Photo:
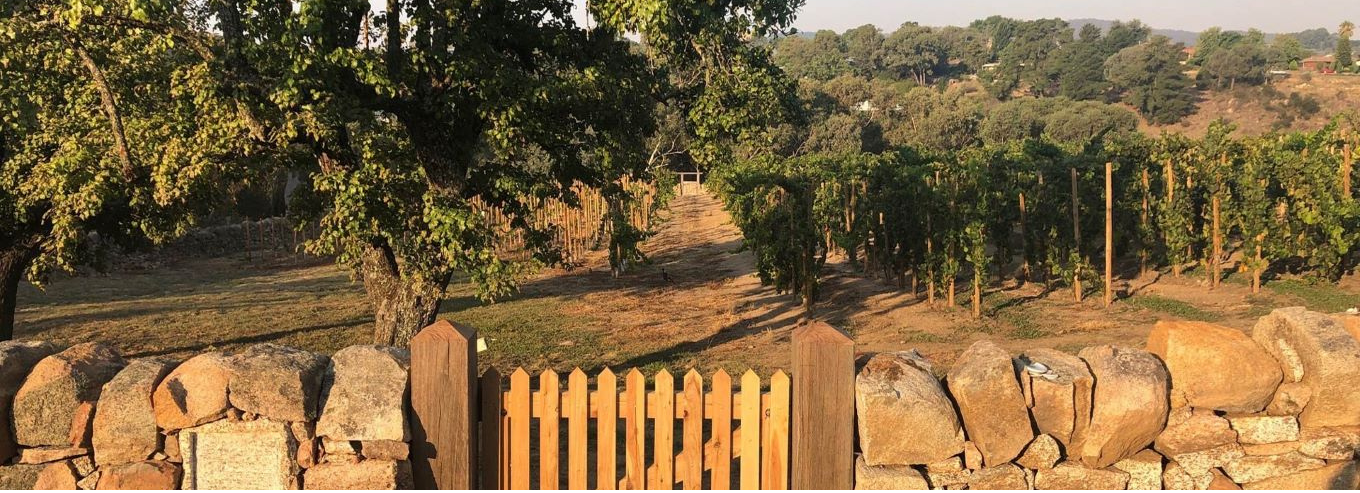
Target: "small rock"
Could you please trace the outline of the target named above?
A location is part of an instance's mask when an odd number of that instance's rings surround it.
[[[409,352],[403,349],[373,346],[351,346],[335,353],[330,362],[327,383],[323,385],[323,409],[316,431],[319,435],[338,440],[385,440],[406,441],[411,438],[406,418],[404,397],[407,391],[410,365]]]
[[[1212,411],[1181,408],[1172,411],[1169,415],[1166,427],[1157,437],[1153,447],[1164,456],[1169,457],[1216,448],[1237,441],[1237,433],[1233,430],[1229,421],[1216,415]]]
[[[182,472],[179,466],[170,462],[158,461],[146,461],[112,466],[100,469],[101,473],[97,485],[98,490],[167,490],[178,489]]]
[[[37,490],[74,490],[78,487],[77,483],[78,479],[75,471],[72,465],[69,461],[62,461],[49,464],[41,471],[32,489]]]
[[[182,459],[177,432],[170,432],[163,435],[161,442],[162,447],[161,451],[167,457],[166,460],[176,463],[181,463]]]
[[[1360,447],[1360,430],[1348,430],[1323,428],[1306,430],[1301,435],[1298,451],[1311,457],[1328,460],[1349,460],[1355,457],[1357,451]]]
[[[1061,446],[1053,436],[1042,434],[1036,437],[1026,448],[1016,462],[1029,469],[1038,470],[1053,468],[1063,457]]]
[[[1242,489],[1253,490],[1351,490],[1356,488],[1357,480],[1357,469],[1355,461],[1345,461],[1314,469],[1294,473],[1244,484]]]
[[[17,464],[15,465],[0,465],[0,490],[33,490],[40,474],[46,467],[46,465],[28,464]]]
[[[1032,362],[1043,364],[1049,371],[1039,378],[1022,371],[1022,380],[1029,383],[1025,386],[1029,389],[1031,413],[1040,433],[1048,434],[1065,446],[1070,444],[1078,423],[1077,416],[1089,416],[1091,412],[1091,393],[1094,380],[1087,365],[1080,358],[1052,349],[1037,349],[1028,351],[1022,356]],[[1090,424],[1083,420],[1082,426]]]
[[[1166,425],[1169,408],[1168,395],[1168,376],[1165,368],[1157,357],[1146,351],[1110,346],[1084,348],[1078,355],[1088,364],[1096,381],[1090,425],[1084,428],[1067,452],[1072,459],[1078,459],[1089,467],[1104,468],[1133,455],[1154,441]]]
[[[359,451],[353,442],[345,440],[334,440],[327,438],[323,438],[322,442],[324,450],[327,455],[358,455]]]
[[[74,458],[71,462],[78,476],[86,476],[92,473],[95,469],[95,465],[90,456],[86,455],[87,456],[81,456]]]
[[[13,411],[13,430],[16,443],[28,446],[71,446],[73,426],[82,403],[97,401],[103,384],[110,380],[126,363],[112,346],[99,343],[83,343],[42,359],[28,375],[14,399]]]
[[[1269,456],[1245,456],[1227,463],[1223,468],[1224,472],[1236,483],[1243,484],[1295,473],[1325,466],[1325,461],[1305,456],[1298,453],[1290,453],[1281,455]]]
[[[157,425],[162,429],[172,431],[201,425],[219,419],[225,415],[229,407],[228,396],[228,386],[230,379],[231,358],[225,353],[215,352],[201,354],[185,361],[163,378],[153,394],[152,401]]]
[[[1029,486],[1024,471],[1016,465],[1008,463],[974,471],[970,476],[968,484],[970,490],[1028,490]]]
[[[1177,455],[1170,458],[1182,466],[1189,473],[1197,478],[1201,478],[1212,469],[1224,467],[1229,463],[1245,456],[1243,448],[1240,444],[1231,443],[1216,448]]]
[[[1166,464],[1163,474],[1163,487],[1167,490],[1206,490],[1214,479],[1214,474],[1209,470],[1194,472],[1185,469],[1178,463],[1173,461]]]
[[[232,358],[232,375],[229,385],[229,400],[232,407],[250,413],[280,421],[310,421],[318,417],[322,377],[326,369],[327,357],[279,345],[266,343],[253,346]],[[380,375],[372,375],[368,378],[378,379]]]
[[[319,462],[318,458],[317,441],[315,437],[314,425],[309,422],[294,422],[289,424],[290,431],[297,445],[297,449],[295,459],[299,467],[308,468]]]
[[[1250,338],[1239,330],[1202,322],[1184,321],[1160,321],[1155,324],[1149,336],[1147,350],[1161,358],[1170,374],[1172,393],[1183,396],[1189,406],[1231,412],[1251,413],[1261,411],[1270,401],[1283,377],[1281,370],[1269,354]]]
[[[96,462],[101,465],[108,465],[143,461],[158,449],[159,433],[152,404],[152,394],[160,380],[172,370],[174,365],[169,361],[154,359],[139,359],[131,362],[104,386],[93,421],[92,440]]]
[[[1296,440],[1291,442],[1280,442],[1265,444],[1243,444],[1242,449],[1246,455],[1279,455],[1297,451],[1302,444]]]
[[[73,446],[80,447],[90,447],[93,430],[93,418],[95,414],[95,402],[89,401],[81,402],[76,408],[73,417],[68,438],[67,443]]]
[[[1131,457],[1118,462],[1112,467],[1129,474],[1128,490],[1162,490],[1163,456],[1151,450],[1144,450]]]
[[[0,464],[6,463],[18,453],[17,445],[14,441],[9,424],[11,420],[11,408],[14,396],[19,390],[32,368],[41,360],[59,351],[56,345],[47,342],[31,341],[2,341],[0,345],[0,425],[0,452]]]
[[[1266,414],[1277,416],[1295,416],[1302,412],[1311,398],[1311,390],[1307,385],[1299,382],[1287,382],[1280,385],[1266,410]]]
[[[354,464],[345,464],[327,463],[318,465],[305,471],[303,483],[305,490],[381,490],[410,489],[412,485],[410,463],[402,461],[365,460]]]
[[[911,466],[870,466],[860,457],[856,459],[855,480],[855,490],[928,490],[929,486],[925,478],[920,471]]]
[[[27,448],[21,450],[18,462],[22,464],[42,464],[84,455],[90,452],[89,448],[77,447],[46,447],[42,448]]]
[[[953,404],[936,378],[932,375],[929,364],[914,352],[879,353],[870,359],[856,377],[856,403],[860,446],[867,465],[912,465],[936,462],[961,453],[964,441],[958,417]]]
[[[972,441],[966,441],[964,445],[963,456],[965,467],[970,470],[978,470],[983,468],[983,459],[980,451]]]
[[[96,490],[99,478],[101,475],[101,471],[96,470],[81,478],[77,483],[77,485],[80,490]]]
[[[1051,469],[1040,470],[1036,473],[1035,486],[1037,490],[1125,490],[1129,480],[1129,475],[1121,471],[1112,471],[1104,469],[1091,469],[1069,462],[1064,462]]]
[[[360,443],[360,454],[366,459],[389,460],[399,461],[408,459],[409,453],[409,445],[404,442],[388,440],[378,440],[374,441],[365,441]]]
[[[1295,307],[1279,309],[1260,319],[1253,329],[1253,338],[1265,348],[1281,365],[1287,381],[1297,381],[1306,384],[1311,391],[1311,399],[1298,418],[1304,428],[1360,426],[1360,385],[1355,384],[1360,378],[1360,343],[1334,320],[1326,315]]]
[[[1212,478],[1207,488],[1209,490],[1241,490],[1242,488],[1225,475],[1220,469],[1213,469],[1211,473]]]
[[[979,341],[968,348],[958,359],[949,372],[947,381],[950,392],[959,408],[968,437],[980,451],[983,464],[990,466],[1006,463],[1017,457],[1034,436],[1030,419],[1011,356],[1001,347],[990,341]]]
[[[1237,432],[1240,444],[1264,444],[1295,441],[1299,439],[1299,428],[1296,419],[1291,416],[1241,416],[1228,418],[1233,429]]]
[[[967,485],[969,479],[969,471],[964,468],[960,457],[955,456],[948,459],[926,465],[926,475],[932,489],[942,489],[947,487]]]

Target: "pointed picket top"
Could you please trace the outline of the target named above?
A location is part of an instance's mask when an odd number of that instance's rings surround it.
[[[551,369],[547,369],[542,372],[539,377],[540,388],[540,392],[545,392],[550,389],[555,391],[560,389],[558,373]]]
[[[657,389],[661,389],[674,390],[674,377],[665,369],[661,369],[654,377],[654,384]]]
[[[617,377],[613,371],[609,368],[605,366],[599,373],[596,378],[598,384],[608,381],[617,382]]]
[[[579,379],[583,383],[588,382],[588,377],[583,370],[577,367],[569,374],[568,380],[572,385]]]
[[[771,380],[771,384],[772,386],[778,383],[787,384],[791,381],[789,377],[781,368],[772,375]]]
[[[703,377],[696,369],[692,368],[684,375],[684,381],[688,382],[692,379],[697,379],[702,383]]]
[[[724,369],[720,368],[714,374],[711,379],[712,385],[717,385],[721,382],[726,382],[730,385],[731,381],[731,377]]]
[[[477,332],[475,328],[464,324],[455,323],[441,318],[434,323],[420,330],[412,339],[412,344],[416,344],[417,341],[434,340],[439,340],[460,341],[466,343],[471,343],[475,341],[477,336]]]
[[[487,382],[497,382],[501,381],[502,376],[498,370],[494,366],[490,366],[481,376],[482,381]]]
[[[527,371],[525,371],[523,367],[519,367],[511,374],[510,378],[512,382],[521,381],[526,383],[529,381],[530,377]]]
[[[632,382],[636,380],[645,381],[645,376],[638,368],[633,368],[627,373],[626,378],[627,382]]]
[[[760,376],[752,370],[748,369],[743,375],[741,379],[741,384],[743,389],[747,389],[749,385],[757,389],[760,387]]]

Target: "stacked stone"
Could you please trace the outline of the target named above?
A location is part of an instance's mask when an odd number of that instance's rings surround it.
[[[1195,322],[1162,322],[1152,329],[1146,351],[1112,346],[1087,347],[1075,356],[1049,349],[1031,350],[1015,359],[994,343],[982,340],[965,351],[941,383],[925,360],[914,352],[877,354],[868,360],[857,375],[857,412],[861,454],[856,463],[856,489],[1356,489],[1356,456],[1360,435],[1360,317],[1331,317],[1297,308],[1277,310],[1259,321],[1249,337],[1238,330]]]
[[[340,351],[332,358],[272,344],[259,344],[239,353],[214,352],[197,355],[181,363],[159,357],[125,361],[113,348],[99,344],[81,344],[59,352],[52,344],[37,342],[0,342],[0,418],[9,425],[0,428],[0,489],[302,489],[398,489],[412,486],[408,455],[410,434],[405,411],[410,358],[405,350],[358,345]]]

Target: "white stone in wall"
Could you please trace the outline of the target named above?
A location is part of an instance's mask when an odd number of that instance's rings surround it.
[[[297,489],[299,469],[294,460],[297,447],[287,424],[264,419],[245,422],[218,421],[201,426],[182,430],[178,435],[184,470],[181,488],[214,490],[231,489],[255,489],[278,490]]]

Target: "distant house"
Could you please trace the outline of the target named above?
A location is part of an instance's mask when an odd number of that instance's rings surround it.
[[[1308,72],[1329,73],[1335,73],[1336,64],[1334,55],[1317,55],[1306,58],[1300,62],[1300,70]]]

